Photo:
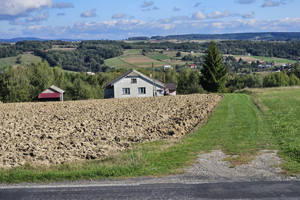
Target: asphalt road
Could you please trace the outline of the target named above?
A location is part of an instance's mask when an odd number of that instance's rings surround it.
[[[129,184],[85,185],[78,185],[72,186],[68,185],[52,186],[9,186],[0,188],[0,199],[7,200],[14,199],[29,200],[72,199],[90,199],[88,200],[97,199],[300,199],[300,181],[258,181],[256,182],[234,182],[212,183],[169,183],[147,184]]]

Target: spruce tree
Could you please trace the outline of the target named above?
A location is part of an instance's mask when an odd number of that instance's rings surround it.
[[[218,50],[214,41],[211,41],[206,54],[202,70],[201,69],[202,77],[202,86],[203,86],[205,90],[212,92],[225,92],[225,85],[227,77],[227,70],[225,66],[223,64],[223,60]]]

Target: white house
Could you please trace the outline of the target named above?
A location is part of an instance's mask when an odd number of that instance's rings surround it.
[[[153,80],[153,79],[133,69],[132,69],[128,71],[127,71],[108,83],[103,87],[105,93],[104,98],[120,98],[139,97],[164,96],[164,84],[157,80]]]

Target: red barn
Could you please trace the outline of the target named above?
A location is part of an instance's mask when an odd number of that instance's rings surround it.
[[[41,93],[39,94],[38,99],[42,101],[63,101],[63,95],[65,91],[53,85],[52,86]]]

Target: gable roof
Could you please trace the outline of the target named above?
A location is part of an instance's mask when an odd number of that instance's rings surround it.
[[[57,91],[59,93],[64,93],[65,91],[53,85],[49,87],[51,88],[50,89]]]
[[[131,69],[122,74],[117,77],[103,86],[103,88],[107,88],[106,87],[114,85],[116,82],[123,78],[128,77],[142,77],[147,80],[151,82],[152,83],[153,83],[153,79],[133,69]],[[159,81],[155,80],[155,83],[162,86],[165,85]]]
[[[49,88],[42,92],[43,93],[58,93],[62,94],[66,92],[65,91],[53,85],[49,87]]]

